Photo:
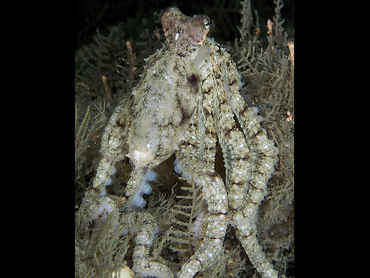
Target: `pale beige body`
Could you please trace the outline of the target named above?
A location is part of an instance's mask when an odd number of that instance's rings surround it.
[[[95,193],[105,196],[105,186],[116,162],[128,157],[133,166],[133,170],[126,188],[126,213],[133,213],[132,210],[141,210],[133,205],[132,201],[148,171],[170,157],[174,152],[185,172],[191,173],[192,177],[201,183],[204,201],[207,205],[206,215],[203,219],[205,236],[200,247],[178,273],[178,277],[193,277],[197,272],[210,266],[222,253],[222,248],[228,222],[236,227],[236,234],[246,251],[250,260],[263,277],[277,277],[277,273],[267,260],[256,238],[255,214],[266,192],[266,185],[274,169],[277,151],[272,140],[268,140],[266,132],[260,125],[261,118],[255,108],[248,108],[239,92],[241,85],[239,74],[229,54],[211,39],[204,40],[208,30],[209,23],[206,16],[186,17],[178,9],[172,8],[165,11],[162,16],[162,23],[168,39],[164,47],[148,58],[140,81],[131,94],[126,96],[113,113],[105,130],[101,143],[102,156],[93,185]],[[173,277],[171,270],[166,266],[157,262],[153,264],[148,255],[152,240],[152,233],[143,246],[136,247],[133,269],[142,274],[162,273],[160,277]],[[215,156],[217,139],[222,149],[226,174],[225,184],[215,170]],[[203,57],[196,56],[202,42],[208,48],[207,54]],[[194,23],[196,35],[189,37],[189,28]],[[146,228],[138,234],[145,235]],[[154,219],[151,225],[155,227]],[[204,28],[200,29],[203,21]]]

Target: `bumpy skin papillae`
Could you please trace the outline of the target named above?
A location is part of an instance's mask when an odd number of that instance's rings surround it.
[[[183,170],[191,174],[193,181],[198,180],[202,183],[203,198],[207,204],[207,211],[203,220],[206,224],[206,234],[199,248],[181,269],[178,275],[180,278],[192,277],[199,271],[203,270],[213,263],[220,253],[222,249],[227,226],[227,216],[228,206],[226,189],[220,176],[215,172],[214,167],[216,147],[216,132],[212,115],[214,100],[213,95],[202,90],[202,97],[199,102],[198,109],[195,114],[185,135],[185,139],[180,145],[180,150],[176,152],[176,157],[182,166]],[[201,83],[207,82],[204,78]],[[206,79],[206,74],[201,75]],[[208,86],[204,89],[208,90]],[[203,72],[201,67],[200,72]]]
[[[274,145],[273,141],[268,139],[266,131],[260,125],[260,117],[256,117],[256,111],[247,107],[239,92],[240,85],[235,78],[230,73],[235,72],[236,68],[234,63],[227,63],[223,66],[229,67],[224,72],[224,85],[224,92],[233,113],[237,118],[245,137],[246,146],[249,151],[247,155],[241,152],[239,143],[230,147],[230,139],[227,139],[231,154],[234,158],[229,168],[234,167],[240,171],[228,171],[227,184],[229,199],[230,207],[235,210],[233,213],[232,219],[237,229],[236,234],[245,249],[250,260],[262,277],[278,277],[278,274],[267,260],[264,253],[261,249],[256,236],[257,231],[254,218],[257,212],[258,206],[264,198],[267,188],[267,183],[273,172],[276,161],[278,150]],[[234,129],[223,128],[223,137],[227,138],[228,132]],[[243,205],[239,206],[240,195],[244,197],[241,193],[246,194]],[[238,188],[244,177],[244,188]]]
[[[277,277],[277,273],[266,259],[256,238],[255,216],[259,203],[263,200],[266,189],[266,184],[272,173],[277,151],[272,141],[267,138],[266,133],[259,125],[260,119],[255,108],[248,108],[239,93],[240,81],[236,68],[229,55],[213,40],[207,39],[204,44],[211,52],[209,57],[200,69],[202,92],[197,112],[193,119],[176,155],[183,168],[194,175],[202,181],[204,195],[207,190],[212,190],[213,201],[207,200],[208,208],[207,215],[203,221],[207,222],[206,235],[200,247],[182,268],[178,277],[193,277],[194,274],[210,265],[221,249],[225,230],[227,210],[223,201],[225,189],[221,179],[213,173],[214,164],[216,133],[223,151],[226,174],[226,186],[231,217],[231,224],[235,225],[238,237],[246,251],[251,261],[263,277]],[[208,172],[208,177],[214,177],[211,181],[198,173]],[[234,115],[238,120],[240,127],[235,123]],[[218,221],[213,221],[214,217]]]
[[[210,266],[215,260],[217,260],[222,253],[223,243],[226,232],[227,224],[227,212],[228,208],[227,199],[227,194],[222,180],[218,174],[214,171],[210,172],[206,172],[201,174],[197,174],[194,176],[201,181],[203,188],[202,187],[203,196],[207,205],[207,211],[202,221],[206,222],[206,232],[205,237],[200,245],[199,249],[195,252],[183,266],[178,274],[178,278],[191,278],[199,271],[203,270]]]
[[[101,140],[101,147],[100,151],[102,156],[98,166],[97,173],[93,182],[93,188],[101,195],[105,195],[105,185],[109,177],[113,170],[115,163],[126,158],[127,150],[127,136],[130,124],[131,124],[130,118],[133,99],[131,95],[127,94],[124,98],[118,105],[111,117],[106,127]]]
[[[215,82],[219,85],[214,87],[219,89],[214,97],[217,103],[215,109],[215,123],[219,140],[223,153],[226,172],[226,186],[228,195],[231,218],[231,223],[236,226],[237,230],[236,234],[246,251],[250,260],[263,277],[277,277],[277,273],[266,259],[256,238],[255,214],[260,203],[263,199],[266,192],[266,184],[273,171],[278,149],[274,145],[273,141],[268,139],[266,132],[259,124],[260,120],[256,113],[256,109],[248,108],[239,93],[240,83],[235,65],[227,53],[220,47],[208,45],[212,51],[208,63],[214,64]],[[242,131],[236,125],[233,115],[235,115],[241,127]],[[210,39],[204,44],[213,43]]]
[[[199,75],[190,60],[194,59],[197,50],[208,32],[209,17],[205,16],[186,17],[176,8],[169,8],[162,13],[162,21],[166,29],[167,40],[165,46],[147,59],[141,80],[133,90],[132,96],[126,98],[126,104],[121,103],[114,112],[104,132],[101,150],[103,157],[99,164],[93,187],[104,194],[104,187],[116,161],[123,159],[126,154],[135,168],[126,188],[126,196],[129,197],[128,204],[132,201],[134,195],[137,191],[144,177],[148,171],[168,158],[178,147],[193,115],[197,104],[200,92]],[[182,16],[182,21],[173,20]],[[128,155],[124,152],[128,148]],[[134,207],[125,206],[129,209]],[[123,107],[132,107],[131,109]]]
[[[130,202],[137,190],[145,172],[169,158],[184,138],[184,134],[196,109],[200,92],[200,77],[191,62],[194,58],[199,47],[194,46],[202,43],[208,31],[207,18],[201,16],[190,18],[185,16],[176,8],[169,8],[163,12],[161,17],[167,38],[165,47],[158,51],[147,60],[143,75],[139,83],[133,91],[134,100],[132,114],[132,123],[130,127],[128,141],[129,151],[127,155],[134,166],[134,172],[130,179],[126,188],[126,193]],[[188,35],[189,30],[193,30],[194,37],[189,40]],[[184,20],[178,22],[173,18],[178,18],[181,14]],[[173,31],[178,35],[172,37]]]
[[[102,151],[103,157],[99,165],[94,187],[104,194],[104,187],[116,161],[129,157],[134,168],[125,191],[130,200],[125,204],[130,204],[147,172],[165,160],[175,151],[177,158],[185,171],[191,172],[194,180],[202,183],[204,200],[207,204],[207,211],[203,221],[207,224],[205,236],[200,247],[183,266],[178,277],[192,277],[197,272],[210,266],[220,253],[227,226],[227,214],[232,225],[236,226],[236,234],[253,264],[263,277],[277,277],[277,273],[266,259],[256,238],[255,216],[259,205],[265,196],[267,182],[272,174],[277,152],[272,141],[267,138],[266,132],[259,124],[260,120],[256,109],[248,108],[239,92],[240,78],[233,61],[228,53],[211,39],[204,40],[209,28],[209,18],[205,15],[190,17],[185,16],[176,8],[168,8],[162,14],[162,23],[167,40],[164,47],[148,58],[141,80],[126,101],[127,104],[121,103],[114,112],[102,139]],[[226,186],[214,169],[217,135],[223,152],[226,171]],[[137,240],[134,262],[137,272],[142,271],[142,263],[152,263],[148,258],[149,243],[144,249]],[[152,243],[151,235],[144,227],[139,234],[143,239]],[[153,262],[151,267],[153,271],[165,267],[158,263]],[[201,43],[205,45],[203,54],[196,57]],[[126,206],[128,212],[136,208]]]
[[[125,232],[132,233],[136,233],[135,242],[135,246],[132,257],[133,261],[133,265],[132,270],[144,276],[156,277],[165,278],[173,278],[174,276],[170,268],[165,265],[158,262],[153,261],[150,256],[149,253],[151,246],[152,246],[155,234],[159,231],[156,222],[154,218],[150,213],[144,212],[130,212],[122,216],[121,225],[129,228]]]
[[[105,186],[116,162],[128,156],[134,168],[126,188],[126,195],[129,199],[125,203],[124,207],[126,211],[123,215],[123,219],[129,219],[133,209],[141,210],[130,205],[142,182],[148,171],[171,156],[174,151],[178,149],[198,104],[200,89],[200,78],[198,70],[191,62],[194,58],[209,29],[209,20],[207,16],[186,17],[176,8],[170,8],[163,12],[162,20],[167,28],[167,40],[165,46],[147,59],[143,74],[139,83],[134,89],[131,95],[127,96],[117,107],[113,113],[102,137],[101,149],[102,157],[92,186],[101,196],[105,195]],[[137,221],[142,224],[135,239],[136,244],[133,255],[134,266],[133,270],[144,275],[154,275],[158,277],[174,277],[168,267],[149,258],[149,249],[153,240],[155,224],[147,219],[140,219],[149,216],[145,213]],[[173,18],[181,14],[184,22],[172,26]],[[175,30],[177,35],[170,36]],[[187,32],[194,34],[190,38]]]
[[[147,69],[138,86],[133,92],[134,98],[134,107],[131,117],[133,118],[128,139],[129,152],[127,155],[134,166],[134,170],[126,188],[126,196],[132,196],[137,192],[139,184],[146,172],[159,164],[169,158],[178,147],[180,143],[184,138],[184,133],[187,128],[195,110],[200,92],[199,83],[199,76],[192,68],[191,61],[165,51],[157,60],[151,59],[146,66],[150,67],[152,61],[154,62],[153,69]],[[175,75],[173,73],[174,69],[178,69],[181,74]],[[175,88],[173,84],[177,85]]]

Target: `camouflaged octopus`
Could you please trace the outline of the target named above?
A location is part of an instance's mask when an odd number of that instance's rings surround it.
[[[102,155],[93,184],[93,191],[102,198],[109,198],[104,188],[112,182],[110,176],[115,170],[114,166],[117,161],[129,158],[133,168],[126,190],[126,195],[123,199],[125,210],[124,214],[136,214],[136,218],[145,223],[136,238],[136,245],[133,256],[133,270],[142,275],[161,277],[174,277],[169,267],[150,258],[149,253],[156,227],[154,218],[148,213],[144,212],[145,201],[142,196],[151,192],[151,188],[148,182],[156,178],[154,168],[175,153],[175,171],[192,177],[197,183],[202,185],[203,197],[207,210],[203,220],[206,225],[206,233],[200,247],[182,267],[176,277],[193,277],[197,272],[205,269],[215,262],[221,253],[224,239],[228,224],[234,225],[237,236],[244,248],[250,260],[262,277],[279,277],[277,273],[268,261],[257,240],[255,218],[259,204],[263,200],[266,193],[266,185],[273,172],[278,150],[260,125],[261,117],[257,115],[258,109],[247,106],[239,92],[241,81],[235,64],[226,50],[212,39],[206,39],[210,25],[210,18],[205,15],[186,16],[175,6],[163,11],[161,19],[166,41],[163,47],[147,59],[145,68],[140,81],[130,94],[119,104],[113,113],[105,130],[101,142],[101,151]],[[225,184],[215,169],[216,140],[222,148],[226,175]]]

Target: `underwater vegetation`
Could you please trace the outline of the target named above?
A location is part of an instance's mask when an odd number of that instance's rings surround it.
[[[76,277],[112,277],[111,272],[117,273],[123,266],[128,273],[133,264],[133,259],[135,234],[140,228],[133,218],[124,219],[127,229],[122,229],[116,226],[117,210],[98,218],[88,219],[80,208],[81,203],[85,195],[91,188],[101,155],[99,151],[103,131],[113,111],[119,102],[127,96],[138,82],[143,69],[144,60],[162,46],[164,35],[159,25],[141,32],[141,40],[136,42],[125,36],[125,25],[121,23],[111,28],[109,34],[103,35],[98,31],[94,38],[94,43],[80,46],[76,51],[75,103],[75,203],[76,207],[75,252],[75,265]],[[241,21],[238,27],[241,36],[223,45],[231,55],[241,76],[242,86],[240,92],[248,106],[259,106],[259,113],[263,118],[261,125],[279,149],[278,161],[275,165],[275,170],[267,185],[267,194],[259,207],[257,218],[258,239],[267,257],[282,277],[294,277],[294,101],[294,44],[292,38],[288,38],[283,28],[284,21],[281,17],[282,1],[275,0],[275,13],[269,21],[265,23],[259,21],[258,13],[253,12],[250,1],[241,2]],[[154,258],[174,270],[190,258],[199,245],[201,236],[194,232],[197,218],[203,207],[200,187],[188,184],[173,168],[175,158],[172,156],[156,169],[158,176],[157,180],[150,183],[154,191],[146,197],[147,205],[146,212],[150,213],[158,224],[159,232],[154,240],[151,253]],[[223,253],[213,266],[201,272],[197,273],[195,277],[259,277],[233,232],[234,227],[229,227],[226,233]],[[132,169],[128,160],[117,163],[116,167],[117,171],[112,175],[112,184],[109,188],[109,194],[119,196],[124,193]],[[225,180],[225,170],[221,148],[217,144],[216,170]],[[268,24],[266,35],[261,32],[261,24]],[[267,46],[262,45],[261,36],[267,37]]]

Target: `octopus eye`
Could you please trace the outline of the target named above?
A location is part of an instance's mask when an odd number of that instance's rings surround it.
[[[205,18],[204,21],[204,27],[207,31],[210,27],[210,20],[207,18]]]

